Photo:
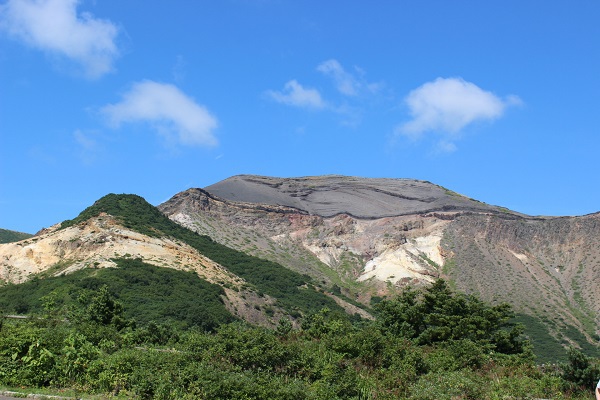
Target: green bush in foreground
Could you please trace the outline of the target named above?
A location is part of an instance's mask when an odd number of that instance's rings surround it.
[[[94,292],[78,320],[58,320],[50,313],[42,314],[40,319],[6,320],[0,333],[0,384],[14,386],[68,388],[85,393],[100,393],[124,398],[157,399],[493,399],[521,398],[590,399],[592,387],[584,382],[596,371],[597,361],[573,352],[570,364],[558,369],[543,370],[533,364],[526,342],[517,337],[512,345],[498,344],[499,330],[511,333],[512,326],[503,325],[507,310],[492,307],[449,291],[442,281],[430,288],[407,297],[410,301],[405,307],[402,298],[380,303],[381,314],[376,321],[352,323],[347,316],[325,309],[305,318],[301,328],[295,329],[284,324],[273,330],[237,322],[222,324],[212,332],[166,325],[160,322],[134,325],[120,320],[127,310],[119,307],[119,301],[104,289]],[[419,332],[438,332],[440,320],[447,318],[462,327],[473,318],[473,313],[458,312],[460,308],[435,306],[428,310],[435,316],[415,316],[409,313],[421,304],[436,304],[431,297],[445,297],[449,304],[469,305],[471,311],[478,310],[481,318],[488,319],[490,326],[479,320],[473,326],[487,326],[487,334],[470,332],[463,338],[439,334],[422,336]],[[395,322],[392,311],[402,310]]]

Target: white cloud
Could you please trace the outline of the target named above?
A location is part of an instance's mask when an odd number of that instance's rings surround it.
[[[354,67],[354,73],[347,72],[338,61],[334,59],[330,59],[318,65],[316,70],[327,76],[331,77],[335,83],[337,90],[345,96],[356,97],[362,94],[373,94],[381,90],[383,83],[373,83],[367,82],[364,78],[365,72],[361,69],[357,67]]]
[[[283,91],[267,91],[267,95],[277,102],[288,105],[299,107],[317,109],[322,109],[326,107],[326,104],[323,100],[318,90],[310,88],[304,88],[295,80],[291,80],[286,83]]]
[[[349,96],[356,96],[358,93],[360,84],[354,77],[352,74],[346,72],[339,62],[333,58],[320,64],[317,68],[318,71],[333,78],[336,84],[338,91],[343,94]]]
[[[80,130],[76,130],[73,135],[75,140],[79,146],[83,149],[87,151],[92,151],[96,148],[97,144],[95,140],[91,138],[82,131]]]
[[[89,13],[77,14],[78,0],[10,0],[0,7],[0,27],[14,37],[33,47],[54,55],[65,57],[81,65],[86,75],[91,78],[97,78],[113,70],[113,62],[118,57],[119,53],[115,40],[119,30],[112,22],[95,18]]]
[[[456,138],[462,129],[476,121],[494,120],[502,116],[509,105],[521,104],[521,100],[516,96],[512,96],[502,99],[490,92],[482,89],[475,85],[460,78],[437,78],[435,81],[429,82],[410,92],[405,100],[413,119],[398,127],[396,133],[417,139],[427,132],[434,132],[449,138]],[[447,146],[452,143],[446,143]]]
[[[164,134],[184,145],[191,145],[212,146],[218,144],[213,132],[218,126],[217,119],[203,106],[198,104],[174,85],[147,81],[143,81],[134,84],[129,92],[124,94],[121,102],[103,107],[100,111],[108,117],[111,123],[116,126],[128,122],[150,122],[159,133]]]

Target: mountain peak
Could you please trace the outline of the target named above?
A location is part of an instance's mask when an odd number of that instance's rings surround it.
[[[500,213],[519,214],[471,199],[429,182],[411,179],[373,178],[366,178],[336,175],[313,176],[290,178],[282,178],[251,175],[237,175],[204,188],[208,192],[220,198],[232,201],[286,206],[324,217],[346,214],[365,219],[436,212],[448,212],[465,211],[500,214]]]
[[[141,233],[151,236],[162,236],[155,227],[170,222],[164,215],[142,197],[137,195],[129,194],[110,194],[102,197],[91,206],[82,211],[75,219],[65,221],[61,224],[61,228],[66,228],[80,223],[104,213],[108,214],[118,219],[125,227],[134,229]]]

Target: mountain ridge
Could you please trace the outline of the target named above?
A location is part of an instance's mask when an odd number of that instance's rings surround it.
[[[313,312],[325,306],[335,310],[350,309],[369,318],[368,313],[338,299],[326,295],[316,288],[308,278],[266,260],[256,258],[214,242],[208,237],[198,235],[172,221],[139,196],[108,194],[81,212],[78,217],[56,225],[31,240],[0,246],[0,276],[4,281],[20,283],[40,274],[51,276],[66,274],[85,268],[105,268],[116,267],[120,258],[135,258],[153,265],[196,272],[203,279],[222,286],[226,293],[225,300],[232,314],[247,321],[272,326],[282,317],[297,314],[294,318]]]
[[[600,336],[600,293],[597,282],[600,271],[600,212],[577,217],[531,217],[496,206],[490,206],[425,181],[334,176],[298,178],[274,178],[243,175],[203,188],[187,189],[155,208],[137,195],[106,195],[75,218],[50,228],[27,240],[0,245],[0,277],[7,281],[20,282],[35,276],[59,275],[83,268],[114,267],[113,258],[139,258],[153,265],[193,271],[225,289],[227,306],[231,312],[252,322],[273,326],[279,318],[293,310],[292,304],[316,296],[315,305],[336,306],[320,294],[326,295],[349,311],[351,303],[366,308],[383,297],[394,295],[409,285],[428,285],[441,276],[463,292],[477,294],[490,303],[506,302],[544,331],[540,336],[551,337],[555,346],[568,345],[597,347]],[[296,282],[292,297],[285,299],[290,282]],[[355,308],[350,313],[368,313]],[[259,198],[266,202],[250,202]]]
[[[371,219],[432,212],[463,211],[488,212],[522,216],[524,215],[501,207],[488,205],[426,181],[402,178],[365,178],[337,175],[315,176],[292,178],[277,178],[255,175],[237,175],[204,188],[209,193],[223,199],[232,201],[286,206],[324,217],[330,217],[341,214],[346,214],[363,219]]]

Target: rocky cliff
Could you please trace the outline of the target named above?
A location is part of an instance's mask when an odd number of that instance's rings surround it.
[[[244,175],[234,177],[202,189],[191,189],[178,194],[158,208],[179,223],[222,243],[280,263],[292,269],[312,275],[326,286],[339,287],[346,294],[366,303],[373,297],[393,293],[406,284],[426,284],[437,277],[445,277],[463,291],[475,293],[492,302],[509,301],[516,311],[544,323],[550,335],[566,343],[575,343],[577,338],[595,344],[600,326],[600,245],[600,216],[596,214],[578,217],[545,218],[528,216],[479,202],[428,182],[405,179],[372,179],[338,176],[293,178],[287,179]]]

